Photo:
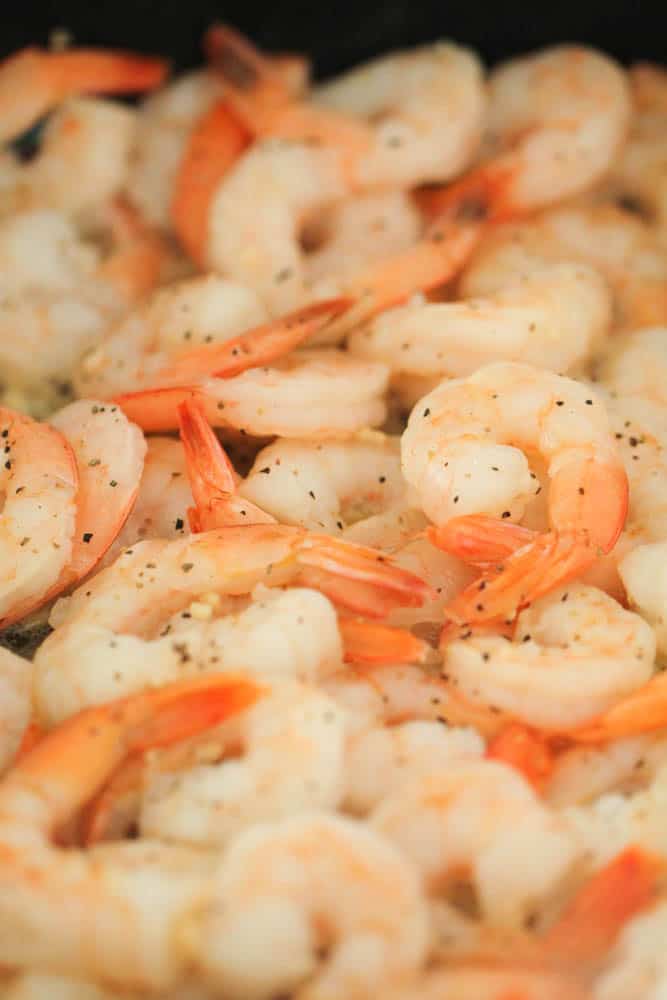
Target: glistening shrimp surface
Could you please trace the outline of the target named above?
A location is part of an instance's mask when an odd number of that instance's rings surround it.
[[[323,82],[305,54],[260,49],[229,25],[215,24],[204,34],[200,67],[174,76],[166,59],[103,49],[29,47],[0,63],[0,591],[0,1000],[600,1000],[659,1000],[667,994],[667,674],[667,197],[667,70],[643,62],[626,69],[588,45],[555,45],[487,69],[473,49],[445,40],[386,54]],[[31,660],[16,654],[44,635]]]

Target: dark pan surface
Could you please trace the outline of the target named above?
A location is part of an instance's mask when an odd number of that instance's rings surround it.
[[[319,76],[331,73],[386,50],[446,36],[475,47],[489,63],[546,44],[575,40],[595,45],[627,62],[641,58],[667,62],[667,8],[663,2],[644,3],[627,0],[561,0],[527,3],[516,0],[427,0],[387,0],[383,3],[369,3],[358,0],[326,0],[322,3],[255,0],[77,0],[0,0],[0,50],[3,54],[30,43],[45,43],[52,28],[68,27],[78,43],[128,47],[169,54],[179,68],[196,64],[199,58],[199,42],[203,29],[216,18],[229,21],[268,49],[294,49],[309,52],[315,59]]]

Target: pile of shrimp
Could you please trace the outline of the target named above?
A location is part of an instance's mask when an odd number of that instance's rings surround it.
[[[475,52],[446,40],[382,56],[331,81],[313,82],[306,57],[259,50],[229,26],[215,25],[204,35],[202,68],[174,78],[163,59],[125,52],[63,47],[23,50],[0,63],[0,925],[0,999],[79,1000],[658,1000],[667,996],[667,305],[667,70],[645,63],[626,69],[594,49],[570,44],[520,56],[487,71]]]

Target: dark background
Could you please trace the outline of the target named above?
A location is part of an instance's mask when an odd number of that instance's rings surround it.
[[[29,43],[46,43],[51,28],[68,27],[79,44],[131,47],[170,55],[178,67],[194,66],[199,60],[199,40],[205,27],[215,19],[227,20],[268,49],[306,50],[315,58],[318,75],[326,75],[373,55],[390,49],[446,36],[473,46],[490,62],[543,45],[575,40],[596,45],[626,62],[642,58],[667,62],[667,5],[664,0],[654,3],[537,0],[532,4],[498,0],[444,0],[424,2],[417,0],[388,0],[383,4],[371,4],[358,0],[330,0],[268,3],[251,0],[160,0],[49,0],[0,0],[0,51],[2,55]]]

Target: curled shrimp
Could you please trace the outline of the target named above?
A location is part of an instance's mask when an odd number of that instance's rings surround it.
[[[139,92],[152,89],[160,85],[167,74],[167,64],[161,59],[107,51],[76,49],[60,52],[48,52],[33,48],[27,48],[5,59],[0,66],[0,106],[3,124],[0,130],[0,141],[6,141],[30,127],[35,121],[69,97],[90,92],[113,94]]]
[[[527,213],[587,190],[607,172],[626,137],[631,108],[628,84],[623,70],[603,54],[580,46],[559,46],[512,60],[502,65],[490,75],[489,84],[487,161],[448,189],[426,193],[425,202],[432,212],[459,210],[468,205],[487,217],[497,220]]]
[[[306,100],[290,101],[283,85],[256,59],[248,59],[247,45],[234,31],[218,26],[211,50],[212,64],[229,85],[229,100],[257,136],[303,141],[314,135],[333,149],[340,148],[349,182],[357,188],[408,187],[429,181],[443,181],[460,172],[470,160],[480,140],[485,100],[481,64],[469,49],[443,42],[384,56],[313,89]]]
[[[251,704],[263,692],[252,682],[221,676],[200,678],[85,711],[47,734],[32,751],[20,759],[0,783],[0,882],[2,886],[0,959],[4,967],[59,971],[113,984],[159,989],[179,983],[186,960],[182,943],[174,949],[174,928],[205,895],[207,878],[201,856],[155,844],[117,845],[91,854],[76,849],[64,851],[54,845],[54,831],[77,814],[129,754],[169,744],[210,728]],[[105,947],[98,947],[99,921],[105,922]],[[159,928],[155,924],[157,898],[161,900]],[[62,910],[62,898],[69,899],[65,920]],[[164,887],[158,897],[154,894],[161,881]]]
[[[652,674],[655,654],[655,640],[651,629],[642,618],[624,609],[605,593],[575,582],[552,592],[521,612],[517,620],[514,641],[494,636],[474,636],[448,644],[444,649],[444,669],[449,679],[466,699],[476,704],[497,706],[501,711],[531,726],[544,730],[565,730],[589,721],[646,683]]]
[[[220,649],[207,644],[207,631],[200,628],[185,636],[158,635],[169,615],[182,611],[203,594],[246,596],[261,582],[269,587],[291,585],[319,588],[342,606],[368,616],[381,616],[398,604],[418,604],[430,593],[415,575],[391,565],[381,553],[337,540],[274,524],[258,524],[235,528],[226,528],[172,541],[149,541],[136,544],[54,611],[51,621],[57,628],[40,649],[36,663],[39,705],[46,716],[60,718],[82,705],[106,699],[122,683],[127,691],[137,690],[158,679],[211,668],[220,663]],[[94,674],[88,669],[91,662],[98,663]],[[341,657],[337,630],[335,647]],[[215,640],[215,622],[209,636]],[[225,643],[225,629],[218,637]],[[325,610],[317,612],[324,622]],[[311,635],[304,630],[304,643]]]
[[[627,510],[628,483],[601,400],[585,387],[569,379],[523,365],[506,363],[486,366],[467,378],[444,383],[415,406],[402,439],[403,468],[407,481],[418,490],[422,508],[438,525],[432,538],[447,550],[459,524],[465,524],[469,548],[482,556],[489,540],[513,539],[518,529],[511,521],[521,518],[530,500],[542,491],[536,474],[530,472],[524,450],[542,455],[551,484],[548,498],[551,529],[513,551],[478,582],[471,585],[448,606],[447,612],[454,621],[470,623],[510,617],[521,607],[588,568],[615,544],[623,527]],[[473,511],[497,516],[496,526],[489,517],[458,519]]]
[[[380,315],[368,326],[353,333],[349,340],[349,350],[356,356],[389,364],[393,374],[437,377],[469,375],[482,365],[494,361],[520,361],[553,371],[564,372],[580,367],[599,349],[611,327],[611,301],[605,282],[593,269],[586,266],[562,263],[537,267],[516,278],[492,296],[453,302],[410,303]]]

